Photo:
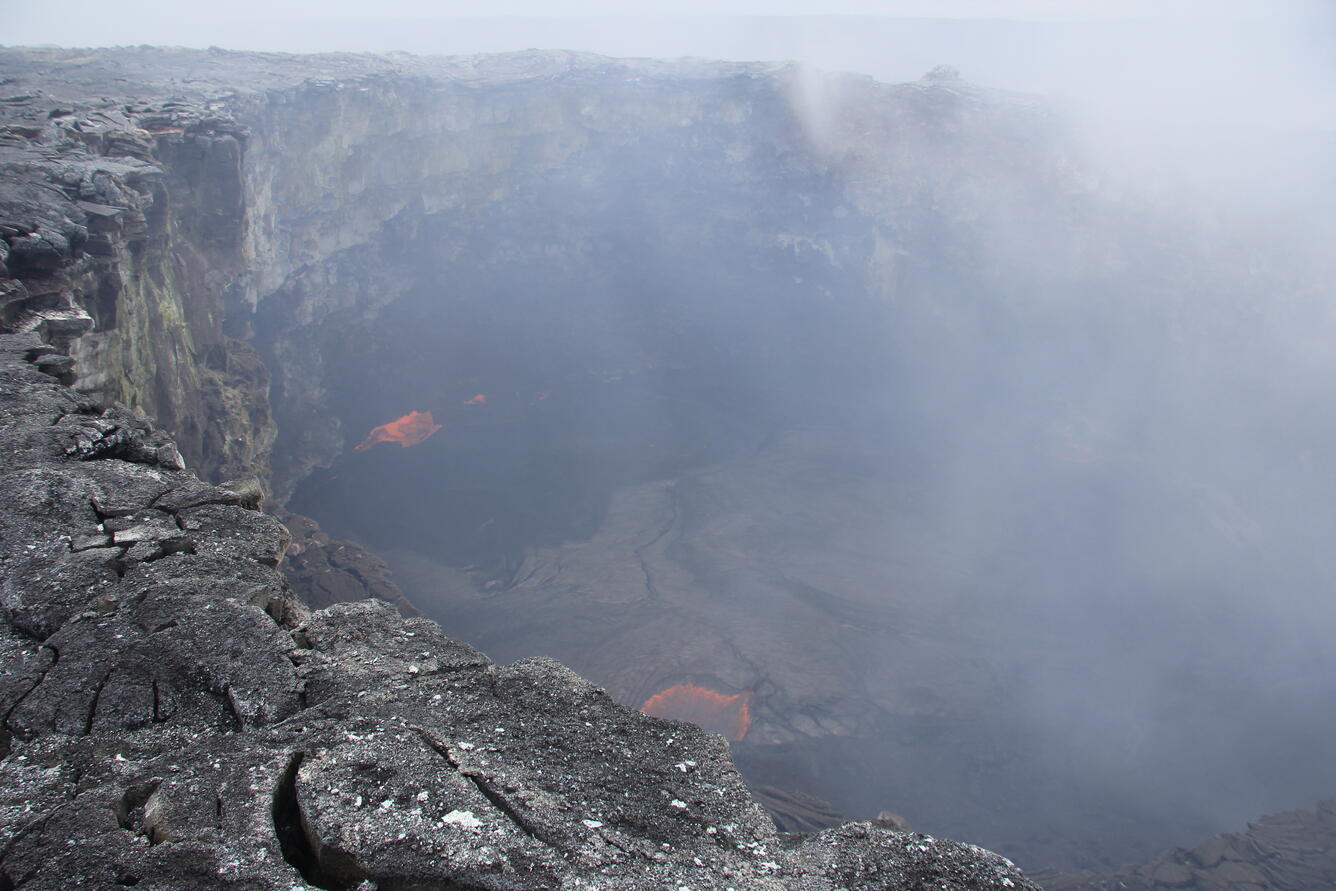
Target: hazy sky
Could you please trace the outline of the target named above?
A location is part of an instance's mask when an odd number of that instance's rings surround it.
[[[472,0],[383,0],[372,5],[354,0],[300,0],[276,3],[259,0],[236,0],[227,4],[182,4],[165,0],[128,0],[114,4],[84,1],[50,4],[5,0],[0,6],[5,15],[5,43],[66,42],[62,35],[71,32],[103,35],[102,41],[124,39],[118,35],[147,27],[189,36],[202,26],[256,26],[280,20],[363,20],[371,17],[410,19],[473,16],[592,16],[689,15],[858,15],[960,18],[1035,18],[1073,20],[1137,17],[1282,17],[1293,11],[1317,9],[1320,3],[1303,0],[1212,0],[1208,4],[1199,0],[997,0],[724,0],[642,0],[633,4],[620,0],[492,0],[485,4]]]
[[[148,42],[204,46],[225,39],[229,47],[264,49],[309,45],[308,35],[290,28],[303,25],[320,30],[331,24],[435,21],[445,24],[460,18],[502,18],[603,17],[625,19],[648,16],[856,16],[1067,21],[1139,20],[1144,22],[1187,21],[1200,24],[1230,20],[1311,21],[1321,16],[1329,27],[1336,19],[1327,0],[1017,0],[675,0],[558,0],[491,0],[485,4],[470,0],[384,0],[371,4],[357,0],[291,0],[284,2],[237,0],[224,4],[182,4],[173,0],[123,0],[113,3],[73,0],[61,4],[0,0],[4,26],[0,39],[6,44],[110,45]],[[349,30],[326,49],[358,49],[359,35]]]
[[[238,0],[224,4],[182,4],[174,0],[44,3],[0,0],[0,40],[9,45],[99,46],[149,44],[292,52],[400,50],[426,54],[459,54],[530,49],[576,49],[617,56],[696,56],[748,61],[799,59],[820,68],[861,72],[889,82],[912,80],[938,64],[955,64],[969,80],[985,85],[1069,97],[1114,116],[1130,113],[1175,123],[1198,120],[1330,128],[1336,120],[1336,3],[1325,0],[921,0],[651,0],[630,5],[622,0],[494,0],[486,4],[461,0],[300,0],[282,3]]]

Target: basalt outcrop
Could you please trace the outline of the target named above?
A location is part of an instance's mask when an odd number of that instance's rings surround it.
[[[689,725],[640,715],[551,660],[531,659],[501,667],[423,618],[404,619],[386,603],[371,599],[312,612],[296,600],[277,568],[290,541],[282,525],[248,505],[246,493],[205,484],[184,470],[172,441],[124,406],[105,408],[57,382],[67,369],[35,335],[0,336],[0,498],[0,588],[3,592],[0,772],[0,884],[17,889],[85,887],[204,888],[615,888],[968,889],[1033,887],[1005,860],[976,848],[858,823],[808,837],[780,837],[732,767],[725,741]]]
[[[331,538],[310,518],[281,509],[276,514],[291,536],[282,569],[289,583],[300,592],[306,605],[318,608],[368,598],[378,599],[393,604],[400,613],[407,616],[421,615],[421,611],[408,600],[393,580],[391,572],[383,560],[356,542]]]

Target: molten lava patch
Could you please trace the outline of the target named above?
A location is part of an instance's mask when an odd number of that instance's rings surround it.
[[[708,688],[689,683],[680,683],[672,686],[648,698],[639,710],[646,714],[693,723],[708,731],[720,734],[735,742],[744,739],[751,722],[749,703],[752,690],[736,694],[723,694]]]
[[[402,448],[419,444],[441,429],[442,425],[435,423],[431,412],[412,411],[408,414],[372,429],[365,439],[353,448],[359,451],[367,450],[377,443],[384,442],[397,442]]]

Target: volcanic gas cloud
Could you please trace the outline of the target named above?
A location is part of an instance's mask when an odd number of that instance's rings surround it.
[[[724,694],[708,688],[689,683],[679,683],[648,698],[639,710],[646,714],[693,723],[708,731],[720,734],[734,741],[741,741],[748,731],[751,721],[749,701],[752,694],[750,690],[735,694]]]
[[[384,442],[397,442],[402,448],[419,444],[441,429],[442,425],[435,423],[431,412],[412,411],[404,416],[372,429],[365,439],[353,448],[359,451],[367,450],[377,443]]]

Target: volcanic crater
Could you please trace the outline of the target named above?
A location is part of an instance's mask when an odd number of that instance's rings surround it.
[[[78,293],[96,325],[69,339],[88,391],[155,413],[182,436],[189,463],[219,478],[256,473],[281,505],[376,553],[416,608],[498,660],[552,655],[636,709],[694,721],[729,738],[749,780],[824,798],[856,817],[892,808],[925,830],[980,842],[1031,864],[1107,868],[1336,788],[1336,768],[1317,755],[1335,727],[1326,702],[1331,654],[1311,646],[1302,672],[1278,646],[1280,631],[1238,620],[1240,595],[1261,585],[1314,583],[1330,569],[1325,549],[1304,550],[1281,571],[1258,557],[1272,540],[1318,541],[1287,512],[1335,493],[1294,455],[1336,441],[1323,423],[1292,425],[1245,445],[1218,438],[1242,417],[1221,394],[1249,390],[1282,416],[1298,397],[1266,391],[1255,370],[1285,360],[1242,316],[1183,325],[1181,283],[1249,305],[1287,273],[1202,245],[1190,224],[1158,209],[1133,211],[1082,176],[1082,147],[1043,102],[969,85],[948,69],[903,86],[779,65],[629,61],[555,52],[461,60],[260,57],[139,50],[85,64],[33,50],[73,101],[120,64],[149,81],[186,66],[185,98],[148,138],[175,147],[139,248],[109,247],[123,283]],[[1259,653],[1295,680],[1279,698],[1251,683],[1237,653]],[[1304,731],[1280,741],[1230,718],[1239,703]],[[1265,493],[1233,471],[1247,448],[1275,457]],[[167,290],[180,323],[162,330],[145,320]],[[1267,758],[1242,777],[1232,766],[1266,746]]]

